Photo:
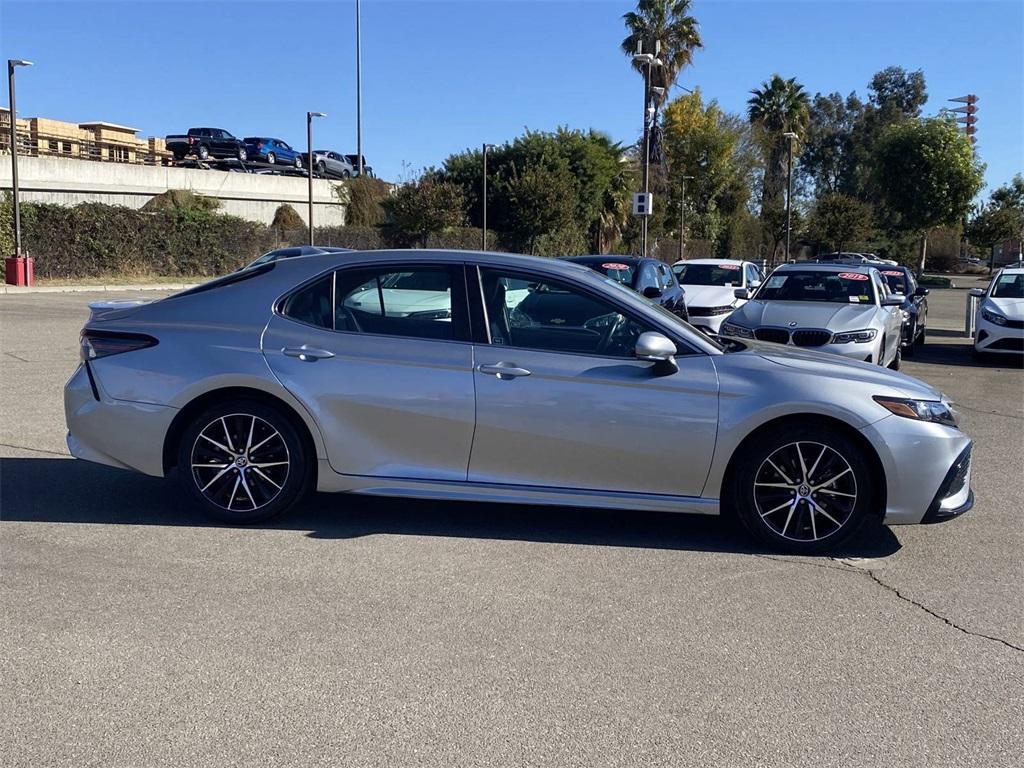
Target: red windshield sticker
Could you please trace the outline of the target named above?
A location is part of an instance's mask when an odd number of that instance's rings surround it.
[[[628,270],[630,269],[629,265],[622,263],[604,263],[600,266],[604,269],[611,270]]]
[[[858,281],[866,281],[870,278],[867,275],[859,273],[852,273],[844,272],[838,274],[838,278],[842,279]]]
[[[888,276],[900,277],[904,276],[902,272],[894,270],[884,270],[881,274]]]
[[[719,264],[719,269],[730,270],[738,270],[740,269],[739,265],[729,264]]]

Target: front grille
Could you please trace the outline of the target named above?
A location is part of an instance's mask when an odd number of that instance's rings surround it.
[[[813,347],[825,345],[831,340],[832,336],[831,332],[820,330],[796,330],[792,332],[792,340],[795,345],[803,347]]]
[[[986,347],[987,349],[1024,352],[1024,338],[1001,338]]]
[[[783,344],[789,343],[789,333],[787,330],[774,328],[760,328],[755,331],[755,337],[757,340]]]
[[[696,307],[692,306],[688,308],[690,316],[697,317],[715,316],[717,315],[729,313],[734,309],[730,306],[708,307]]]
[[[1007,321],[1004,327],[1012,329],[1024,329],[1024,321],[1020,320],[1007,320]]]

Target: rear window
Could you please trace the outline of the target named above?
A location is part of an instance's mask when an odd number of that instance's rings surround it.
[[[890,292],[902,294],[906,295],[910,293],[907,277],[901,270],[881,270],[881,273],[887,284]]]

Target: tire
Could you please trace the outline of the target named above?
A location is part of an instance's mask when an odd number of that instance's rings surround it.
[[[919,332],[916,323],[911,329],[908,343],[901,345],[902,352],[904,356],[911,357],[915,356],[918,334]]]
[[[237,151],[237,159],[241,162],[245,162],[248,158],[247,154],[247,150],[243,147],[239,147]]]
[[[317,173],[321,176],[326,176],[326,167],[325,162],[321,161],[316,164],[316,169]]]
[[[251,524],[275,517],[296,505],[312,489],[313,461],[291,421],[276,408],[252,400],[239,400],[214,405],[195,418],[184,431],[178,449],[178,475],[188,495],[210,517],[232,524]]]
[[[274,153],[270,151],[267,155],[266,163],[274,165],[276,162],[276,157]]]
[[[294,160],[294,164],[295,168],[301,170],[304,166],[301,155],[296,155]]]
[[[180,162],[184,160],[186,156],[186,154],[182,152],[175,151],[173,155],[175,161]]]
[[[927,330],[926,326],[922,326],[919,331],[918,335],[914,342],[914,346],[924,346],[926,339],[926,334]]]
[[[343,179],[348,179],[352,176],[351,172],[347,170],[343,170],[341,175]]]
[[[204,145],[199,145],[197,151],[197,155],[199,159],[203,161],[208,160],[210,155],[208,147]]]
[[[897,348],[896,353],[892,361],[887,366],[890,370],[899,371],[901,364],[902,352],[902,348]]]
[[[797,554],[814,554],[835,548],[857,532],[870,517],[875,497],[872,491],[874,474],[862,449],[841,431],[822,425],[789,423],[765,432],[743,446],[734,458],[729,494],[738,517],[751,536],[772,549]]]

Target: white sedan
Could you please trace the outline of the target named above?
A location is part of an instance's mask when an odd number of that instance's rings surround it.
[[[991,353],[1012,354],[1024,354],[1024,267],[1007,267],[999,271],[986,289],[973,289],[970,294],[981,299],[977,310],[975,326],[974,349],[976,355]]]
[[[725,319],[737,308],[742,306],[763,280],[763,275],[758,265],[752,262],[728,259],[696,259],[679,261],[673,265],[673,271],[686,292],[686,303],[690,323],[704,332],[718,334]]]

